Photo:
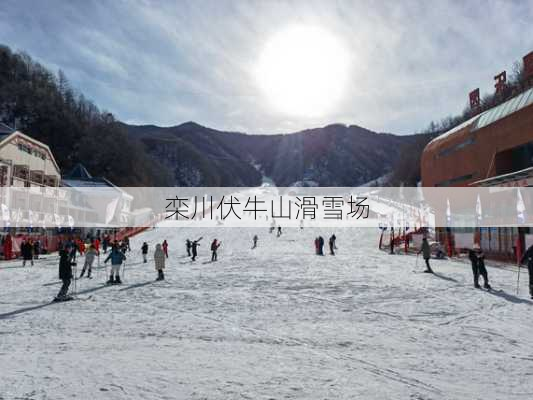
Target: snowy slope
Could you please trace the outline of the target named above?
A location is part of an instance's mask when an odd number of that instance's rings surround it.
[[[57,257],[51,256],[33,268],[20,269],[18,261],[0,264],[0,399],[316,399],[531,399],[533,395],[533,335],[532,301],[527,300],[527,273],[523,273],[520,297],[515,296],[516,272],[489,267],[492,285],[504,291],[492,293],[472,288],[470,267],[459,262],[433,261],[437,276],[414,272],[417,257],[401,255],[391,256],[376,249],[379,234],[373,229],[337,231],[339,255],[320,257],[314,255],[313,240],[319,234],[329,238],[331,230],[289,229],[278,239],[266,230],[226,229],[199,230],[158,228],[133,239],[123,286],[104,287],[105,273],[100,269],[98,279],[77,281],[81,297],[91,299],[51,305],[48,301],[57,293]],[[170,255],[165,282],[155,282],[154,263],[140,264],[140,244],[146,240],[152,246],[166,238],[169,242]],[[193,264],[185,256],[184,239],[203,236],[199,260]],[[207,263],[209,243],[215,236],[223,242],[217,263]],[[259,248],[250,250],[253,234],[259,234]]]

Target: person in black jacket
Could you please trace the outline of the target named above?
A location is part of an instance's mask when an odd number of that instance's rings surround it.
[[[533,245],[531,245],[526,251],[523,256],[521,261],[521,265],[527,263],[528,270],[529,276],[529,285],[530,295],[533,300]]]
[[[488,274],[484,262],[485,257],[479,245],[474,244],[473,248],[469,250],[469,258],[471,262],[474,280],[474,287],[479,288],[480,286],[478,281],[479,279],[479,274],[483,277],[485,289],[492,289],[488,282]]]
[[[186,241],[186,246],[187,254],[190,258],[191,254],[192,242],[188,239]]]
[[[194,240],[196,241],[193,241],[191,246],[192,254],[192,261],[196,261],[195,260],[197,256],[197,247],[201,245],[198,242],[198,240]]]
[[[143,244],[141,248],[143,258],[143,262],[146,263],[147,263],[148,245],[146,242],[143,242]]]
[[[323,237],[321,236],[319,236],[318,239],[319,251],[319,255],[324,255],[324,246],[325,242]]]
[[[23,260],[23,265],[22,263],[23,268],[26,264],[26,261],[30,261],[32,267],[34,265],[33,258],[33,244],[28,240],[24,240],[21,245],[20,247],[21,253]]]
[[[336,243],[336,237],[334,233],[329,239],[329,243],[330,255],[335,255]]]
[[[60,250],[59,273],[59,277],[63,283],[59,292],[53,301],[63,301],[71,299],[67,295],[70,284],[73,276],[72,273],[72,266],[76,265],[76,263],[71,261],[69,251],[71,249],[67,248]]]

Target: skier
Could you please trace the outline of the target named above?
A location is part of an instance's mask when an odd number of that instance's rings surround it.
[[[254,235],[253,240],[253,245],[252,249],[255,249],[257,247],[258,237],[257,235]]]
[[[120,243],[120,249],[123,254],[126,254],[127,250],[127,244],[125,240],[122,240]]]
[[[154,256],[155,268],[156,269],[158,273],[158,277],[155,279],[158,281],[160,280],[164,280],[164,273],[165,263],[166,257],[161,245],[161,244],[158,243],[154,252]]]
[[[221,244],[221,242],[218,242],[216,238],[215,238],[212,243],[211,246],[212,256],[211,261],[217,261],[217,251]]]
[[[478,244],[474,244],[473,248],[469,250],[469,258],[471,262],[473,274],[475,288],[480,288],[479,282],[479,274],[483,277],[485,289],[492,289],[488,282],[488,275],[487,271],[485,267],[484,260],[485,256]]]
[[[25,266],[27,261],[30,261],[32,267],[34,265],[33,258],[33,246],[30,240],[28,239],[24,239],[20,247],[22,258],[23,256],[23,262],[22,266],[24,267]]]
[[[77,247],[80,255],[83,255],[85,251],[85,245],[84,241],[79,238],[78,238],[76,242],[77,242]]]
[[[69,249],[69,255],[71,263],[76,261],[76,253],[78,248],[75,242],[71,239],[66,244]]]
[[[324,244],[325,242],[323,237],[321,236],[318,237],[319,251],[319,255],[324,255]]]
[[[186,246],[187,254],[190,258],[191,255],[191,251],[192,243],[189,239],[186,239]]]
[[[107,263],[110,259],[112,263],[110,276],[107,284],[121,284],[120,273],[120,268],[123,262],[126,258],[123,252],[119,249],[118,244],[115,243],[112,247],[110,253],[104,262]]]
[[[131,250],[130,245],[130,241],[128,236],[125,236],[123,240],[124,244],[125,247],[128,252],[132,251]]]
[[[108,253],[107,252],[107,249],[109,245],[110,240],[108,235],[106,234],[105,236],[104,234],[102,246],[104,254]]]
[[[395,228],[391,227],[390,242],[390,254],[394,254],[394,229]]]
[[[87,278],[91,279],[92,266],[97,255],[97,252],[93,245],[88,245],[87,249],[85,253],[85,259],[83,267],[79,278],[81,278],[84,276],[86,269],[88,273]]]
[[[141,248],[143,258],[143,262],[146,263],[148,263],[147,262],[148,244],[145,242],[143,242],[143,244]]]
[[[37,260],[40,253],[41,249],[41,245],[39,240],[36,240],[33,245],[34,256],[35,260],[36,258]]]
[[[197,247],[201,245],[197,242],[200,240],[196,240],[191,243],[192,256],[192,261],[196,261],[195,260],[197,256]]]
[[[167,259],[168,257],[168,244],[166,240],[164,240],[162,246],[163,251],[166,257]]]
[[[521,260],[521,264],[523,264],[527,263],[528,270],[529,276],[529,285],[530,295],[533,300],[533,245],[531,245],[526,251],[523,256]]]
[[[99,237],[96,237],[93,242],[93,246],[99,256],[100,253],[99,249],[100,245],[100,241]]]
[[[429,260],[431,256],[431,249],[428,241],[426,237],[425,236],[422,240],[422,245],[420,250],[417,254],[417,255],[421,253],[422,253],[426,264],[426,270],[423,271],[426,273],[434,273],[434,272],[431,268],[429,261]]]
[[[272,223],[269,229],[269,233],[273,233],[273,232],[275,229],[275,221],[272,221]]]
[[[317,236],[314,241],[315,249],[315,253],[316,255],[320,255],[319,250],[319,239]]]
[[[336,244],[336,237],[334,233],[329,239],[329,245],[330,253],[331,255],[335,255],[335,251],[334,251],[336,248],[335,242]]]
[[[277,237],[280,237],[282,233],[282,229],[281,226],[278,226],[277,233]]]
[[[59,251],[60,256],[59,267],[59,277],[62,281],[62,285],[58,294],[54,299],[54,301],[64,301],[69,300],[72,298],[67,296],[67,293],[71,282],[72,276],[72,266],[77,265],[70,260],[70,248],[67,246]]]

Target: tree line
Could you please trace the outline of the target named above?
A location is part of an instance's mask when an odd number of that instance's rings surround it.
[[[0,45],[0,120],[5,123],[50,146],[63,174],[67,173],[76,163],[82,162],[93,176],[105,177],[118,186],[166,186],[170,180],[167,170],[150,156],[141,142],[129,136],[125,130],[116,120],[112,113],[100,109],[82,94],[72,88],[66,76],[61,70],[56,74],[52,72],[23,52],[13,52],[9,47]]]

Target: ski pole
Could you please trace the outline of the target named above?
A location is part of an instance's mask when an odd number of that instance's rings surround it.
[[[519,262],[518,266],[517,283],[517,296],[519,293],[519,289],[520,275],[520,271],[521,265]]]
[[[77,264],[75,264],[74,267],[74,285],[73,296],[76,296],[77,294]]]

